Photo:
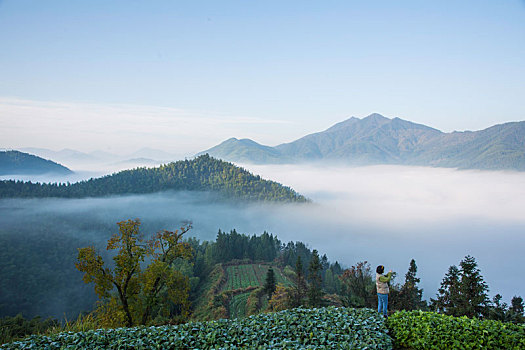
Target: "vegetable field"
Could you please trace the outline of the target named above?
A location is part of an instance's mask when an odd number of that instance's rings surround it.
[[[32,336],[22,341],[3,345],[5,350],[34,348],[57,349],[193,349],[266,349],[270,348],[293,349],[392,349],[392,344],[382,318],[377,312],[369,309],[354,309],[329,307],[318,309],[295,309],[238,319],[183,324],[177,326],[143,327],[98,330],[75,333],[62,333],[51,336]]]
[[[387,322],[396,346],[409,349],[525,349],[525,325],[521,324],[504,323],[492,320],[481,320],[449,316],[432,312],[414,311],[400,311],[391,316]]]
[[[230,318],[238,318],[245,317],[246,315],[246,311],[247,301],[250,294],[249,291],[248,293],[244,293],[233,296],[229,305],[229,308]]]

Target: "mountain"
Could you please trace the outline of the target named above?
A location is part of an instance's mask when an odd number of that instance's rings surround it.
[[[199,153],[198,155],[206,154],[207,153],[221,159],[230,159],[239,162],[272,163],[281,163],[285,161],[280,152],[274,148],[262,145],[249,139],[241,139],[231,138],[204,152]]]
[[[174,154],[151,148],[142,148],[130,154],[124,155],[118,155],[103,151],[98,150],[87,153],[71,149],[63,149],[59,151],[55,151],[43,148],[22,148],[19,150],[29,153],[34,154],[47,159],[53,159],[61,163],[73,166],[98,165],[105,164],[109,165],[123,163],[130,163],[134,164],[138,161],[145,160],[139,163],[142,166],[154,164],[167,163],[177,158]]]
[[[421,125],[402,120],[398,118],[392,119],[385,118],[379,114],[373,114],[363,119],[352,118],[337,124],[322,132],[309,135],[292,142],[275,147],[280,153],[296,160],[335,160],[342,159],[356,163],[393,163],[402,161],[422,143],[426,140],[441,134],[438,130]]]
[[[87,165],[102,164],[121,160],[120,157],[106,152],[96,151],[90,153],[86,153],[71,149],[63,149],[58,151],[42,148],[35,148],[30,147],[26,148],[20,148],[21,151],[30,153],[48,159],[52,159],[62,164],[65,164],[73,168],[78,168],[79,165]]]
[[[72,174],[71,170],[55,162],[30,154],[12,150],[13,151],[0,151],[0,175],[37,175],[50,173],[61,174]]]
[[[173,154],[156,149],[148,148],[142,148],[126,157],[134,159],[139,158],[143,158],[153,160],[164,161],[168,162],[171,161],[176,158]]]
[[[242,140],[230,139],[204,152],[216,157],[230,161],[245,163],[290,163],[320,161],[337,161],[356,165],[379,164],[394,164],[451,167],[467,169],[509,169],[525,171],[525,122],[514,122],[498,125],[479,131],[474,131],[445,133],[433,128],[398,118],[391,119],[375,113],[361,119],[353,117],[337,124],[324,131],[308,135],[292,142],[272,147],[262,145],[247,139]]]
[[[307,199],[290,188],[273,181],[265,180],[246,171],[230,163],[219,160],[205,154],[194,159],[174,162],[155,168],[139,168],[119,172],[111,175],[70,184],[43,184],[27,182],[17,182],[10,180],[0,181],[0,198],[30,197],[62,197],[67,198],[100,197],[114,195],[137,194],[152,193],[170,190],[187,191],[205,191],[214,192],[226,198],[257,201],[300,202],[307,202]]]

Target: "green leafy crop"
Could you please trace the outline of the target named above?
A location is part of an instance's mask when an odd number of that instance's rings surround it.
[[[68,332],[50,336],[33,335],[25,340],[4,345],[3,349],[27,349],[31,348],[64,349],[86,348],[91,349],[268,349],[272,348],[285,349],[392,349],[392,344],[383,320],[377,312],[369,309],[356,309],[327,307],[318,309],[293,309],[275,313],[261,314],[247,318],[183,324],[177,326],[143,327],[98,330],[74,333]]]
[[[525,349],[525,325],[517,325],[509,323],[503,323],[499,321],[471,319],[466,317],[455,317],[431,312],[415,311],[400,311],[391,316],[387,322],[396,347],[412,349]]]

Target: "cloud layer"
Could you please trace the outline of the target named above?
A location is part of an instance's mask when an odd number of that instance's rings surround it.
[[[418,266],[425,298],[435,297],[439,284],[450,265],[457,265],[467,254],[475,257],[492,294],[501,293],[507,302],[515,295],[525,296],[524,284],[515,281],[516,271],[525,263],[522,250],[525,245],[525,219],[520,211],[525,205],[525,173],[467,171],[399,166],[344,167],[297,166],[246,166],[252,171],[290,186],[313,199],[315,203],[306,205],[224,203],[208,193],[169,192],[146,195],[87,199],[48,199],[0,200],[0,232],[25,231],[29,234],[38,234],[39,220],[55,223],[57,234],[90,240],[104,251],[104,243],[116,229],[116,222],[131,218],[141,218],[145,234],[164,229],[176,229],[185,221],[192,221],[194,227],[189,234],[203,240],[213,240],[218,230],[228,231],[232,229],[248,234],[260,234],[265,231],[275,234],[284,242],[301,241],[327,255],[331,261],[338,261],[348,267],[359,261],[367,260],[373,266],[382,264],[399,273],[396,282],[402,283],[410,261],[414,257]]]
[[[290,123],[279,120],[227,115],[206,111],[192,111],[173,108],[133,105],[108,105],[81,103],[49,102],[35,101],[4,97],[0,99],[1,128],[0,137],[2,141],[1,147],[9,148],[38,147],[59,150],[65,148],[71,148],[83,151],[103,150],[116,153],[127,154],[144,147],[158,148],[182,156],[190,156],[198,152],[211,147],[233,136],[254,138],[266,143],[280,143],[285,137],[282,125]]]

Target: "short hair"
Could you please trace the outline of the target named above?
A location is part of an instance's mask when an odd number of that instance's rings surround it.
[[[384,267],[383,265],[379,265],[378,267],[377,265],[376,272],[377,273],[382,274],[384,271]]]

